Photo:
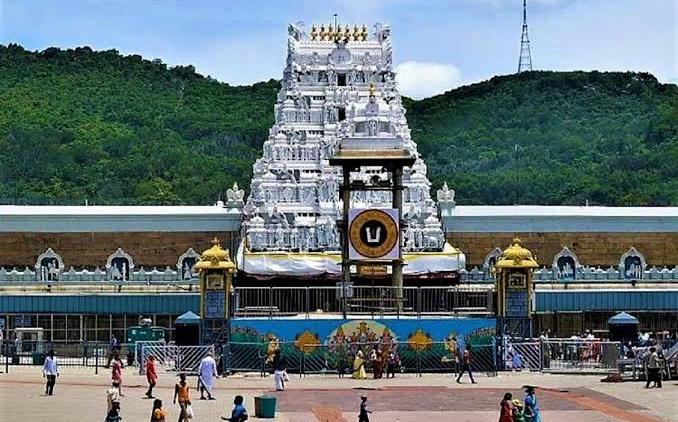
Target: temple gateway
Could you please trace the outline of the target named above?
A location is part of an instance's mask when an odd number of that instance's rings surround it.
[[[390,29],[388,25],[376,25],[374,34],[368,34],[366,26],[313,28],[307,33],[300,26],[289,25],[287,64],[283,73],[283,82],[275,106],[275,122],[263,147],[263,155],[254,165],[249,197],[243,209],[242,240],[237,257],[238,267],[244,277],[312,277],[325,279],[341,274],[339,234],[336,223],[341,217],[342,204],[339,195],[340,168],[330,166],[328,159],[336,152],[338,139],[357,139],[377,150],[393,138],[417,160],[412,167],[405,168],[403,179],[403,218],[406,222],[402,240],[405,264],[404,275],[412,279],[425,273],[430,280],[454,278],[465,264],[464,255],[446,242],[436,202],[431,198],[427,169],[410,134],[393,68]],[[367,191],[352,192],[351,208],[387,208],[392,203],[391,191]],[[384,168],[365,166],[353,178],[367,183],[388,179]],[[440,199],[453,201],[453,192],[447,190]]]

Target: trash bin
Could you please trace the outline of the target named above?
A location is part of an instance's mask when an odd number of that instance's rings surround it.
[[[258,418],[275,418],[276,402],[276,397],[272,396],[259,396],[254,398],[255,406],[255,416]]]

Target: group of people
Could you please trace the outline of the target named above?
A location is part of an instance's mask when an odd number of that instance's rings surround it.
[[[505,394],[500,404],[500,415],[499,422],[541,422],[541,415],[535,392],[535,387],[531,386],[523,386],[526,395],[524,401],[517,399],[513,399],[513,396],[510,392]]]
[[[370,352],[368,357],[371,365],[374,379],[379,379],[383,378],[384,370],[386,371],[386,378],[395,378],[395,373],[398,368],[401,367],[401,363],[396,353],[392,350],[381,350],[376,344]],[[363,350],[358,350],[355,355],[353,362],[353,368],[352,377],[355,379],[367,379],[366,362]],[[343,376],[343,371],[340,371],[340,376]]]
[[[110,357],[109,366],[111,370],[111,385],[106,393],[107,403],[107,411],[105,422],[121,422],[123,418],[121,409],[123,377],[123,370],[124,366],[117,350]],[[209,352],[201,361],[198,372],[198,383],[197,388],[200,392],[200,400],[215,400],[214,393],[214,381],[218,376],[215,359]],[[154,397],[153,390],[158,381],[158,375],[155,356],[149,356],[145,366],[148,388],[145,394],[146,398],[153,399],[150,422],[166,422],[167,414],[161,399]],[[179,380],[174,387],[173,403],[180,406],[178,422],[187,422],[193,418],[193,410],[191,406],[190,390],[185,373],[179,373]],[[43,365],[42,374],[46,378],[45,395],[53,396],[56,380],[59,375],[58,363],[53,350],[50,350]],[[244,399],[239,395],[234,398],[234,407],[230,417],[222,417],[221,419],[231,422],[243,422],[249,419],[247,411],[243,405]]]

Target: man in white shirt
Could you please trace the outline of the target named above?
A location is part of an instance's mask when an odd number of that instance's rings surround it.
[[[45,395],[52,395],[57,376],[59,376],[57,360],[54,356],[54,351],[50,350],[46,359],[43,366],[43,377],[47,377],[47,381],[45,391]]]
[[[214,384],[213,382],[215,378],[218,378],[216,363],[213,357],[211,352],[208,352],[207,356],[201,361],[199,369],[199,382],[201,386],[200,391],[201,395],[200,400],[205,400],[204,393],[206,390],[208,397],[209,401],[214,399],[212,395],[213,388]]]

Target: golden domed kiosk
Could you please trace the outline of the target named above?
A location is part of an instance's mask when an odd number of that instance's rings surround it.
[[[500,334],[510,334],[525,337],[531,337],[532,333],[531,315],[533,310],[534,295],[533,290],[533,270],[538,267],[537,260],[529,250],[520,245],[520,240],[516,236],[510,246],[501,253],[494,267],[497,283],[497,306],[498,330]]]
[[[229,251],[222,248],[218,239],[214,238],[212,247],[202,252],[200,259],[193,268],[199,272],[200,286],[200,316],[203,320],[204,333],[203,341],[227,340],[228,336],[228,321],[230,317],[230,300],[232,292],[232,283],[236,268],[229,255]]]

